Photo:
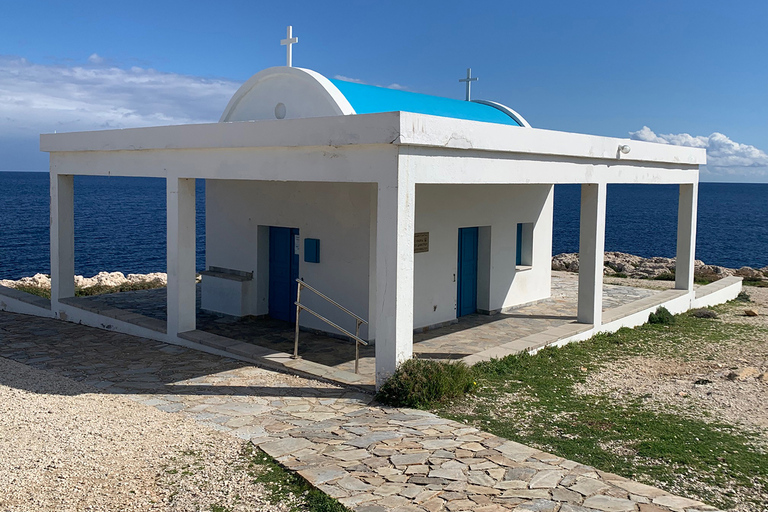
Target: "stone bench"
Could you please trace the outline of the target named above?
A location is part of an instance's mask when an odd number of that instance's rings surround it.
[[[201,308],[208,311],[237,317],[241,317],[250,314],[250,299],[252,291],[254,273],[252,272],[213,266],[209,266],[207,270],[201,272],[202,282]]]

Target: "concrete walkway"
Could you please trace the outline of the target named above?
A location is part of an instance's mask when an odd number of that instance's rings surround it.
[[[591,329],[590,325],[576,323],[578,284],[578,274],[566,272],[553,272],[551,298],[517,307],[507,312],[493,315],[473,314],[462,317],[456,323],[415,333],[413,349],[417,357],[437,359],[462,359],[469,364],[526,350],[533,350]],[[281,365],[301,373],[327,378],[339,383],[372,388],[375,380],[375,353],[373,345],[360,347],[360,374],[354,375],[354,344],[317,333],[301,332],[299,345],[302,358],[298,360],[287,359],[294,349],[294,324],[266,318],[247,317],[239,319],[222,317],[200,309],[200,290],[198,286],[197,330],[181,335],[186,340],[256,360],[270,356],[281,361]],[[166,292],[165,288],[65,299],[67,304],[108,317],[112,317],[165,332]],[[606,318],[618,308],[648,300],[662,303],[670,292],[606,284],[603,290],[603,306]]]
[[[0,356],[72,378],[92,386],[95,392],[117,393],[166,412],[186,415],[199,422],[255,443],[285,466],[300,473],[314,485],[358,512],[403,511],[464,511],[612,512],[713,511],[712,507],[573,462],[422,411],[372,406],[370,395],[328,383],[275,373],[238,361],[131,336],[43,318],[0,312]]]

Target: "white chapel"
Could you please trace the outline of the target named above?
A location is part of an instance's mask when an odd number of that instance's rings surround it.
[[[240,87],[226,107],[218,123],[41,135],[41,148],[50,154],[52,291],[51,310],[58,318],[84,319],[65,299],[74,295],[73,175],[153,176],[165,178],[167,185],[167,328],[162,335],[131,331],[173,343],[183,343],[196,328],[195,179],[206,182],[206,255],[201,287],[201,308],[234,317],[266,315],[289,322],[296,321],[297,280],[307,283],[368,323],[358,322],[360,339],[375,345],[376,385],[380,385],[400,363],[412,356],[414,331],[444,325],[471,313],[492,314],[550,296],[554,185],[581,184],[578,322],[589,327],[589,333],[607,329],[602,317],[603,256],[607,184],[618,183],[679,184],[676,287],[679,293],[672,309],[687,310],[694,303],[693,274],[699,165],[705,164],[705,150],[538,129],[511,108],[492,101],[470,99],[468,73],[466,100],[450,99],[330,79],[314,71],[291,66],[290,53],[287,66],[261,70]],[[300,302],[337,325],[348,325],[348,313],[309,293]],[[339,333],[314,315],[301,313],[300,328]]]

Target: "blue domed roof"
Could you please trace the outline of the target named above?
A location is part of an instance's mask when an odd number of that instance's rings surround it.
[[[523,122],[513,117],[503,105],[465,101],[357,83],[334,79],[329,80],[347,99],[357,114],[403,111],[423,114],[518,126],[524,126]]]

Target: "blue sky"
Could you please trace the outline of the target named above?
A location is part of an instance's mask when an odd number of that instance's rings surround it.
[[[290,23],[300,41],[294,48],[294,65],[362,82],[463,99],[464,87],[458,81],[469,66],[480,80],[473,85],[473,97],[503,102],[523,114],[534,127],[708,147],[710,165],[701,172],[703,180],[768,182],[768,4],[765,0],[701,1],[525,1],[319,2],[205,1],[60,2],[0,0],[0,170],[46,170],[48,158],[37,150],[38,133],[215,121],[238,85],[263,68],[284,64],[285,53],[279,42]]]

